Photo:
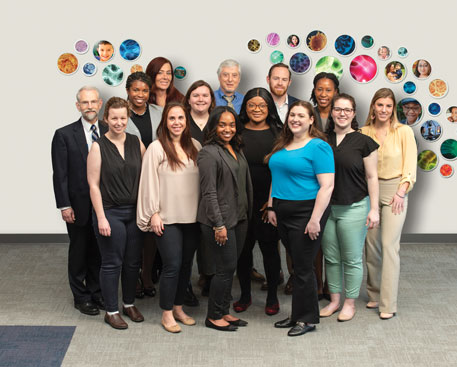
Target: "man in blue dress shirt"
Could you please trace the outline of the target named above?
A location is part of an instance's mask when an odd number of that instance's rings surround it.
[[[216,106],[227,106],[231,107],[239,114],[243,100],[243,95],[235,91],[239,85],[241,77],[241,73],[240,64],[236,60],[228,59],[221,63],[217,71],[218,77],[220,84],[220,88],[215,91],[215,98]]]

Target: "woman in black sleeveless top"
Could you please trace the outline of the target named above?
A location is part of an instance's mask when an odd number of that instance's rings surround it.
[[[123,313],[136,323],[144,320],[143,316],[134,305],[136,283],[140,264],[142,245],[142,233],[136,225],[136,206],[142,157],[145,150],[143,143],[135,136],[125,133],[129,113],[128,102],[118,97],[112,97],[107,103],[104,114],[104,119],[110,129],[92,145],[87,164],[91,199],[96,216],[93,216],[93,223],[102,259],[100,274],[100,283],[106,307],[105,322],[117,329],[126,329],[128,325],[119,314],[118,305],[118,290],[119,278],[122,272]]]

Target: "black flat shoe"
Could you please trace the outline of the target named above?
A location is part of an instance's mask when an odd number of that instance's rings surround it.
[[[205,322],[205,326],[219,331],[236,331],[237,329],[237,327],[229,323],[229,325],[223,326],[219,326],[213,323],[208,319],[206,317]]]
[[[308,332],[314,331],[316,330],[316,326],[314,325],[308,325],[303,322],[297,322],[295,326],[290,329],[288,333],[288,336],[299,336],[304,334]]]
[[[100,298],[95,298],[93,299],[93,303],[101,310],[105,310],[105,303],[102,297],[98,297]]]
[[[240,319],[233,321],[228,321],[230,324],[231,325],[238,327],[244,327],[248,325],[248,322],[244,320]]]
[[[292,321],[288,316],[288,318],[277,322],[274,325],[274,327],[279,328],[288,328],[292,327],[296,325],[296,322]]]
[[[93,303],[89,301],[85,302],[79,303],[74,303],[74,307],[84,314],[93,316],[99,314],[99,308]]]

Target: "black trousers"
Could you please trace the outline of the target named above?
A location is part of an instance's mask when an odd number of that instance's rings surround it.
[[[81,303],[90,301],[101,297],[101,292],[99,280],[99,275],[101,262],[101,258],[99,249],[90,217],[88,221],[84,226],[67,223],[67,229],[70,241],[69,245],[68,260],[68,274],[70,287],[74,298],[74,303]]]
[[[278,302],[277,294],[277,290],[280,274],[280,256],[278,246],[278,234],[276,228],[270,224],[263,222],[260,211],[255,211],[250,221],[245,243],[241,254],[238,260],[237,271],[241,290],[240,303],[248,303],[251,298],[251,273],[253,261],[253,250],[257,240],[262,254],[266,278],[268,285],[268,290],[266,304],[270,306]]]
[[[240,256],[245,241],[248,224],[247,220],[242,220],[233,228],[227,230],[227,235],[228,239],[224,246],[220,246],[216,243],[214,235],[214,230],[209,226],[201,224],[201,228],[202,236],[206,246],[209,251],[210,258],[205,261],[213,261],[215,265],[215,274],[212,279],[209,293],[207,317],[214,320],[219,320],[225,315],[229,314],[232,286],[234,273],[236,269],[238,257]]]
[[[105,209],[105,215],[111,227],[111,236],[102,236],[98,231],[98,222],[95,214],[93,214],[94,220],[94,226],[100,249],[102,260],[100,275],[100,283],[106,307],[106,312],[113,312],[118,311],[118,294],[119,278],[121,275],[121,283],[123,304],[133,304],[135,299],[135,292],[141,260],[141,253],[143,245],[143,234],[137,226],[136,221],[136,206],[120,206],[115,208]]]
[[[160,279],[160,307],[164,310],[172,310],[173,305],[182,305],[184,300],[185,293],[190,279],[194,255],[200,239],[199,231],[199,227],[197,223],[183,224],[178,223],[164,225],[164,230],[161,236],[154,235],[160,255],[162,259],[162,271]]]
[[[316,277],[313,268],[313,264],[318,251],[320,247],[321,239],[329,214],[329,208],[326,209],[320,221],[320,225],[321,229],[320,234],[316,240],[311,240],[308,234],[304,234],[306,226],[312,214],[314,207],[315,200],[299,200],[301,201],[273,199],[273,207],[277,216],[278,228],[279,234],[282,241],[291,256],[293,262],[294,270],[291,320],[297,322],[299,321],[314,324],[319,323],[319,312]]]

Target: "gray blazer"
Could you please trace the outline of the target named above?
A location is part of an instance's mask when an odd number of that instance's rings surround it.
[[[157,137],[156,132],[162,117],[163,107],[152,104],[148,104],[152,128],[152,141],[156,140]],[[135,135],[142,141],[142,138],[139,130],[136,126],[131,118],[129,118],[125,131],[130,134]]]
[[[210,144],[203,147],[199,152],[197,161],[200,177],[200,198],[197,215],[197,221],[203,224],[213,227],[217,227],[225,225],[226,228],[234,228],[238,222],[237,204],[238,190],[237,180],[235,172],[231,170],[227,160],[228,158],[224,152],[222,147],[217,144]],[[247,170],[246,187],[248,202],[248,219],[252,214],[253,189],[249,170]],[[240,159],[246,160],[244,154],[240,151]]]

